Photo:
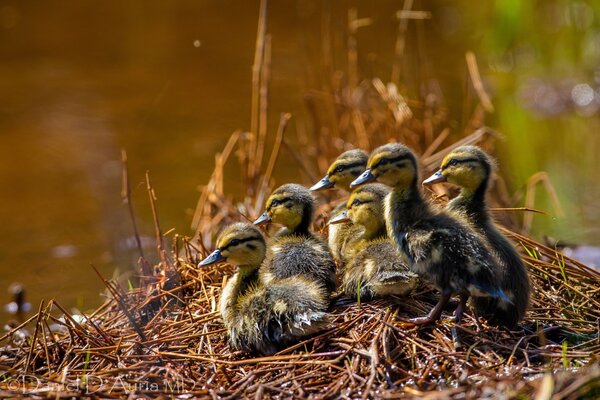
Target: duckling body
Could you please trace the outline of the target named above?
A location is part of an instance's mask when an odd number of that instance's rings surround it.
[[[337,158],[332,163],[328,169],[327,174],[318,182],[309,189],[315,191],[323,190],[333,188],[338,188],[350,192],[350,183],[365,170],[368,159],[367,153],[359,149],[353,149],[343,153]],[[350,222],[335,224],[328,225],[328,246],[335,260],[339,263],[344,263],[343,255],[345,247],[349,240],[359,234],[360,228]],[[332,217],[346,210],[346,202],[344,201],[336,206],[331,213]]]
[[[348,260],[343,272],[342,287],[343,291],[347,296],[368,299],[389,295],[405,296],[413,290],[418,283],[418,276],[410,271],[406,263],[402,262],[400,255],[395,246],[387,235],[384,217],[383,202],[385,196],[389,193],[389,189],[379,184],[369,184],[354,191],[351,195],[346,206],[347,211],[331,220],[329,224],[334,224],[347,218],[356,226],[360,228],[360,235],[351,239],[345,249],[344,258]]]
[[[477,298],[473,300],[473,306],[477,315],[485,317],[491,322],[513,327],[524,317],[530,299],[531,287],[527,271],[515,247],[499,230],[490,215],[485,196],[488,190],[490,177],[493,169],[493,162],[487,154],[477,147],[473,146],[463,146],[456,149],[445,157],[441,165],[441,169],[423,183],[428,184],[445,181],[456,184],[462,188],[459,195],[448,203],[447,209],[465,218],[482,236],[486,238],[498,261],[499,285],[513,304],[493,298]]]
[[[225,228],[217,240],[217,249],[202,261],[199,265],[204,266],[222,261],[226,261],[238,267],[237,271],[228,281],[220,297],[219,307],[224,324],[227,330],[231,346],[235,349],[258,352],[265,355],[274,353],[284,346],[324,328],[328,321],[327,307],[329,300],[326,292],[320,285],[300,277],[275,280],[266,284],[260,280],[259,268],[264,259],[266,251],[265,239],[259,229],[250,224],[238,223]]]
[[[266,210],[254,223],[261,224],[270,221],[284,225],[284,228],[269,240],[266,258],[261,268],[261,277],[266,283],[273,280],[298,276],[321,285],[329,295],[337,286],[337,281],[335,273],[335,263],[325,241],[312,233],[310,229],[313,214],[314,200],[309,190],[299,184],[286,184],[275,190],[268,199]]]
[[[342,285],[343,293],[350,297],[356,297],[360,292],[360,298],[367,300],[377,297],[390,296],[388,295],[407,296],[418,284],[418,276],[410,271],[406,265],[401,259],[399,254],[393,243],[389,239],[381,238],[372,241],[347,264],[344,270]]]
[[[245,331],[243,320],[245,314],[241,311],[251,303],[253,298],[258,298],[262,297],[264,291],[260,284],[258,269],[251,270],[251,272],[242,267],[228,281],[224,288],[219,301],[219,308],[224,324],[228,331],[229,341],[233,348],[251,351],[260,349],[264,347],[262,344],[263,340],[251,330]],[[257,327],[260,316],[257,315],[250,317],[255,319]]]
[[[352,184],[357,185],[375,180],[393,187],[393,191],[386,197],[385,210],[388,233],[400,251],[404,260],[413,271],[441,292],[440,300],[427,317],[411,320],[415,324],[429,323],[439,319],[443,309],[453,294],[460,295],[460,303],[454,315],[459,322],[469,297],[494,297],[508,300],[497,282],[495,261],[485,243],[474,231],[465,224],[444,212],[434,210],[423,197],[418,186],[418,165],[416,157],[412,151],[405,146],[397,143],[391,143],[375,149],[369,158],[368,169]]]
[[[253,343],[247,349],[256,351],[264,355],[273,354],[285,347],[303,338],[308,337],[326,328],[330,319],[327,309],[329,305],[329,297],[327,292],[321,285],[300,276],[296,276],[272,281],[244,301],[239,309],[239,314],[243,316],[240,332],[253,339],[245,342]]]
[[[336,289],[337,283],[335,276],[335,264],[325,242],[315,237],[291,234],[284,236],[276,236],[270,239],[266,257],[261,270],[262,278],[267,282],[277,279],[300,276],[321,284],[330,293]]]
[[[343,268],[348,259],[347,256],[346,248],[348,244],[354,237],[360,233],[360,228],[349,222],[346,222],[338,224],[330,224],[328,227],[328,236],[327,243],[330,250],[335,261]],[[334,216],[340,214],[346,210],[346,202],[338,204],[332,211],[330,215]]]

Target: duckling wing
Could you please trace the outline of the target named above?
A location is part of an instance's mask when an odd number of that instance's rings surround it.
[[[490,298],[474,299],[473,306],[477,315],[487,318],[490,322],[507,326],[508,327],[514,327],[524,316],[530,300],[531,288],[529,277],[525,266],[513,244],[497,229],[493,223],[486,225],[482,232],[486,237],[498,256],[499,264],[500,285],[508,298],[515,304],[513,306],[509,303]]]
[[[239,309],[239,341],[242,347],[249,350],[253,350],[266,355],[274,353],[285,345],[312,334],[321,330],[326,326],[330,318],[326,311],[329,302],[327,293],[322,286],[299,277],[293,277],[274,281],[267,287],[255,291],[244,300]]]
[[[337,283],[335,275],[335,263],[326,243],[324,241],[312,236],[288,236],[273,238],[268,249],[266,257],[261,268],[261,274],[269,273],[276,279],[290,278],[296,276],[301,276],[324,286],[330,292],[336,289]]]
[[[320,285],[305,279],[295,277],[282,280],[273,285],[268,288],[268,292],[270,300],[273,305],[273,312],[283,327],[281,338],[281,342],[287,342],[295,340],[297,338],[304,337],[321,330],[328,323],[328,315],[326,311],[329,304],[329,299],[327,291]]]
[[[354,245],[360,238],[364,228],[353,224],[350,222],[348,223],[334,224],[329,226],[328,237],[328,246],[335,260],[342,264],[347,263],[354,255]]]
[[[354,259],[350,261],[344,273],[343,280],[344,293],[355,298],[359,287],[361,298],[368,298],[389,295],[406,295],[416,287],[417,281],[417,275],[410,271],[407,265],[402,261],[401,256],[391,241],[387,238],[368,242],[362,251],[357,254]]]
[[[481,297],[506,297],[498,285],[498,279],[495,270],[495,262],[484,242],[467,228],[458,225],[456,226],[427,229],[409,231],[406,236],[408,245],[413,256],[412,270],[431,282],[441,290],[449,290],[455,293],[469,293],[474,296]]]
[[[227,329],[231,346],[236,349],[240,349],[252,351],[269,344],[262,340],[261,326],[261,322],[264,318],[264,300],[266,296],[266,292],[263,287],[254,287],[240,295],[236,302],[223,301],[223,294],[220,305],[222,318]]]

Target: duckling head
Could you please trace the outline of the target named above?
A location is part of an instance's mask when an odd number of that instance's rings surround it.
[[[218,262],[225,261],[238,266],[250,266],[258,268],[264,259],[266,251],[266,246],[264,237],[259,229],[253,225],[248,223],[236,223],[225,228],[220,234],[216,243],[216,248],[212,253],[199,263],[199,266],[204,266],[214,264]]]
[[[365,236],[373,236],[385,230],[384,209],[384,199],[390,190],[384,185],[375,183],[366,185],[355,190],[351,195],[347,203],[347,217],[355,224],[365,227]]]
[[[457,148],[447,155],[442,161],[440,169],[430,177],[423,182],[423,185],[431,185],[438,182],[447,182],[455,184],[465,189],[473,192],[482,187],[486,187],[490,176],[494,167],[494,163],[488,154],[476,146],[462,146]]]
[[[350,191],[350,183],[355,179],[365,170],[368,159],[368,155],[365,151],[358,149],[354,149],[342,153],[330,166],[325,176],[318,182],[309,189],[313,191],[317,191],[335,187]]]
[[[415,186],[418,179],[418,169],[416,157],[411,149],[406,146],[399,143],[389,143],[375,149],[370,156],[367,165],[367,170],[351,183],[350,187],[355,187],[375,180],[386,185],[401,189],[406,189],[410,187]]]
[[[260,225],[270,221],[276,223],[283,225],[291,232],[308,232],[313,215],[314,200],[310,190],[299,184],[286,184],[281,186],[272,193],[268,199],[266,205],[266,210],[253,224]]]

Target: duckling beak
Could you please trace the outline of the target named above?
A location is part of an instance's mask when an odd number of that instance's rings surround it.
[[[357,178],[350,184],[350,188],[353,188],[358,186],[375,180],[376,178],[372,173],[370,169],[367,169]]]
[[[349,222],[352,220],[347,216],[347,211],[344,211],[329,219],[328,223],[329,225],[342,223]]]
[[[222,261],[226,260],[226,258],[222,255],[220,250],[216,249],[209,255],[198,264],[198,266],[205,266],[213,264]]]
[[[310,189],[312,191],[316,191],[320,190],[327,189],[334,187],[334,183],[331,182],[328,175],[325,175],[320,181],[313,185]]]
[[[262,225],[266,223],[271,221],[271,219],[268,215],[266,211],[252,223],[255,225]]]
[[[422,182],[422,185],[425,186],[431,185],[435,183],[442,182],[446,182],[447,178],[442,174],[442,170],[440,169],[428,178]]]

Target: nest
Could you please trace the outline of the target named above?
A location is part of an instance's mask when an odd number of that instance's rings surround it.
[[[288,139],[284,134],[291,115],[283,113],[267,158],[266,101],[270,41],[265,42],[264,30],[259,29],[253,88],[253,114],[250,133],[235,132],[216,160],[215,169],[208,184],[203,187],[193,220],[194,237],[172,236],[168,246],[158,222],[158,208],[149,175],[146,182],[155,221],[159,263],[151,267],[140,252],[138,284],[125,290],[116,282],[103,279],[107,287],[107,301],[90,315],[71,315],[55,300],[40,304],[38,313],[0,337],[0,396],[69,397],[73,396],[116,397],[160,396],[230,398],[244,397],[407,398],[418,396],[446,398],[510,398],[514,397],[561,398],[599,397],[600,393],[600,337],[600,273],[523,234],[515,217],[526,209],[501,213],[506,233],[520,249],[533,283],[532,304],[524,321],[513,331],[478,323],[468,312],[459,326],[448,319],[452,309],[445,310],[445,318],[432,326],[416,327],[403,321],[411,317],[425,315],[435,303],[438,295],[426,287],[406,298],[389,298],[359,303],[335,299],[331,308],[333,319],[327,330],[266,358],[231,350],[216,306],[227,276],[234,272],[230,265],[197,269],[197,262],[213,247],[213,238],[223,225],[259,215],[274,182],[272,177],[280,151],[286,151],[308,183],[314,183],[326,169],[329,162],[352,143],[368,149],[393,140],[404,142],[421,154],[422,167],[427,173],[435,169],[448,151],[461,144],[478,144],[491,151],[496,133],[484,125],[485,110],[491,106],[478,77],[474,57],[469,58],[469,69],[479,101],[473,105],[473,115],[461,132],[452,132],[445,109],[431,92],[425,101],[407,101],[393,83],[385,85],[380,79],[356,80],[355,57],[348,57],[348,78],[332,81],[325,91],[312,91],[305,97],[313,130]],[[224,167],[233,154],[237,157],[246,190],[237,201],[225,191]],[[314,229],[323,232],[328,212],[339,199],[329,192],[318,210]],[[495,205],[510,205],[510,199],[500,177],[492,197]],[[131,205],[125,155],[123,199]],[[266,23],[263,12],[259,25]]]
[[[436,294],[426,289],[408,298],[388,298],[360,304],[339,302],[330,309],[334,317],[329,329],[272,356],[258,357],[230,350],[216,306],[226,276],[232,273],[231,267],[214,267],[204,270],[195,268],[195,259],[180,259],[177,265],[182,281],[170,286],[175,277],[156,279],[143,287],[126,291],[113,282],[105,281],[112,297],[90,316],[71,316],[56,301],[41,305],[37,314],[1,338],[0,363],[5,380],[0,385],[1,396],[79,396],[89,394],[101,397],[176,395],[208,396],[226,398],[245,396],[301,397],[396,398],[423,395],[458,398],[469,397],[486,398],[530,396],[534,393],[554,393],[556,398],[578,398],[599,393],[600,369],[596,363],[599,349],[598,324],[600,305],[598,297],[599,274],[530,239],[512,234],[531,255],[524,255],[534,285],[533,304],[519,330],[509,331],[477,323],[469,314],[459,326],[447,319],[428,327],[415,327],[402,321],[408,317],[425,314],[435,303]],[[23,328],[29,324],[33,327],[31,335],[23,334]]]

